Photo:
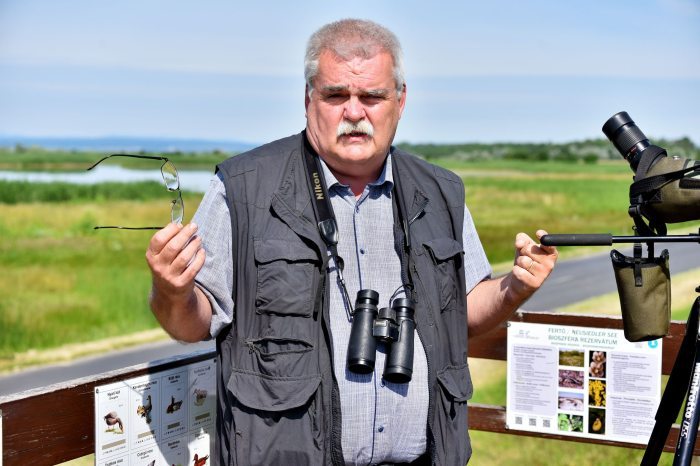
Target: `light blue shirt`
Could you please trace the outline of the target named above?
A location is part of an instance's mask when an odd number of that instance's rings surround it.
[[[426,451],[428,398],[428,379],[426,354],[416,331],[414,342],[414,360],[412,380],[406,384],[393,384],[382,380],[385,357],[383,344],[378,345],[374,374],[355,374],[346,369],[346,356],[351,326],[340,288],[337,283],[335,265],[330,260],[330,321],[334,344],[334,372],[339,388],[342,417],[342,447],[346,464],[376,464],[384,462],[411,462]],[[402,285],[400,260],[394,248],[391,154],[379,178],[368,185],[360,196],[356,197],[348,186],[340,184],[324,163],[323,170],[339,231],[338,251],[344,262],[344,276],[350,297],[354,301],[358,289],[373,289],[379,293],[379,307],[388,307],[390,298]],[[198,226],[207,255],[205,265],[196,277],[196,282],[209,298],[213,309],[211,335],[216,336],[221,329],[232,322],[233,312],[230,227],[230,219],[223,182],[215,176],[193,219]],[[466,206],[462,240],[466,252],[465,259],[466,293],[492,273]]]

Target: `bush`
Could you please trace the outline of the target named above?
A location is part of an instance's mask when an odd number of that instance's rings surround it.
[[[589,164],[596,164],[598,161],[598,157],[594,154],[587,154],[582,157],[584,163]]]
[[[554,160],[564,162],[577,162],[578,159],[577,159],[576,155],[569,151],[564,149],[559,152],[559,153],[555,155]]]
[[[63,182],[39,183],[24,181],[0,181],[0,203],[7,204],[12,204],[32,202],[57,202],[101,200],[141,200],[174,197],[165,188],[162,183],[151,181],[128,183],[104,183],[88,185],[67,183]]]
[[[540,161],[545,161],[549,159],[549,156],[546,150],[524,147],[518,147],[510,149],[503,158],[513,160]]]

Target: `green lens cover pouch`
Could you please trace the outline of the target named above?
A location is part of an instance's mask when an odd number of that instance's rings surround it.
[[[636,244],[634,250],[634,257],[627,257],[615,249],[610,252],[620,300],[623,321],[624,333],[627,340],[632,342],[652,340],[660,338],[668,334],[669,328],[671,304],[669,262],[668,250],[663,250],[659,257],[642,258],[641,244]]]

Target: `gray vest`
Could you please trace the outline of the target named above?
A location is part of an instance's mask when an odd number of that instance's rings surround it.
[[[339,396],[332,366],[332,345],[348,343],[333,341],[329,326],[327,256],[326,247],[317,231],[303,157],[301,135],[294,135],[229,159],[217,167],[223,176],[231,216],[232,236],[234,317],[232,325],[223,330],[216,340],[219,357],[218,391],[219,395],[217,453],[220,465],[310,465],[343,464]],[[467,362],[467,320],[462,245],[462,227],[464,211],[464,186],[458,176],[394,148],[392,152],[396,187],[406,209],[404,217],[410,221],[412,275],[416,289],[416,327],[427,354],[429,378],[428,449],[435,465],[465,465],[471,453],[467,427],[467,401],[473,392]],[[401,228],[395,225],[396,237],[402,240]]]

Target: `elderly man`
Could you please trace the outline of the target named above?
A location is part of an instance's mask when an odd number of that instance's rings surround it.
[[[467,360],[467,338],[481,335],[504,320],[539,287],[551,271],[558,253],[520,232],[515,239],[516,258],[511,273],[491,280],[491,271],[465,204],[463,182],[456,176],[391,146],[406,100],[400,45],[393,33],[370,21],[344,20],[324,26],[309,39],[305,61],[307,126],[301,134],[278,140],[221,163],[191,225],[170,225],[153,236],[146,256],[153,273],[152,308],[161,325],[175,338],[189,342],[216,337],[219,362],[217,456],[220,463],[245,465],[406,464],[464,465],[472,454],[467,429],[467,401],[473,393]],[[347,362],[355,311],[368,306],[353,299],[359,290],[374,290],[380,309],[398,302],[414,307],[413,362],[400,379],[389,377],[384,367],[393,345],[375,341],[369,330],[370,354],[359,370]],[[411,325],[401,335],[413,335]]]

